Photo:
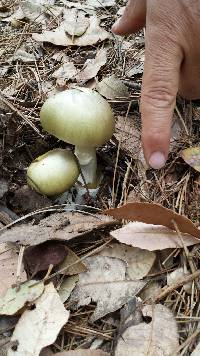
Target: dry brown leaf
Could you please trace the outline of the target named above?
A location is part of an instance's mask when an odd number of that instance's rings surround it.
[[[169,286],[177,283],[182,279],[190,274],[188,270],[185,268],[181,267],[176,269],[170,273],[168,273],[167,278],[167,285]],[[190,282],[188,283],[183,285],[183,289],[188,293],[191,293],[192,291],[192,282]]]
[[[87,268],[83,261],[81,261],[79,257],[70,249],[67,247],[65,247],[67,252],[67,255],[64,260],[59,267],[59,270],[66,268],[66,270],[60,273],[63,274],[70,275],[74,275],[87,271]]]
[[[75,8],[79,10],[81,10],[90,15],[93,15],[95,13],[95,9],[91,6],[87,5],[84,1],[84,3],[80,3],[79,1],[77,2],[65,0],[61,0],[61,2],[65,5],[66,5],[67,8]]]
[[[111,244],[105,248],[100,252],[100,255],[114,258],[118,258],[126,262],[127,266],[127,273],[130,279],[134,280],[135,279],[141,279],[146,276],[151,269],[155,261],[156,256],[155,253],[137,248],[128,246],[123,244],[119,244],[115,243],[116,244]]]
[[[97,53],[95,58],[93,59],[88,59],[85,64],[83,70],[80,71],[76,76],[76,80],[78,81],[85,82],[92,78],[94,78],[97,74],[102,66],[106,64],[107,56],[107,50],[103,49],[100,49]]]
[[[174,226],[173,221],[175,221],[180,231],[180,232],[189,234],[194,236],[200,239],[200,230],[186,217],[177,213],[158,204],[154,203],[144,203],[136,202],[134,203],[129,203],[119,208],[110,209],[104,212],[108,215],[120,220],[124,219],[127,220],[143,222],[147,224],[161,225],[169,228],[170,229],[175,230]]]
[[[17,49],[14,54],[10,59],[11,63],[13,61],[19,60],[23,62],[28,63],[35,62],[36,59],[34,54],[33,53],[29,53],[22,47],[18,49]]]
[[[119,229],[112,231],[110,234],[119,241],[128,245],[151,251],[160,250],[168,248],[183,248],[182,242],[177,233],[169,229],[164,226],[155,225],[142,223],[143,222],[132,222]],[[199,239],[187,234],[182,234],[182,238],[186,246],[190,246],[199,243]]]
[[[88,305],[92,301],[97,303],[97,306],[91,318],[92,323],[93,322],[111,312],[114,312],[140,291],[145,286],[145,282],[138,280],[133,281],[126,279],[126,266],[124,262],[119,259],[115,259],[108,257],[95,255],[86,259],[85,262],[89,271],[79,274],[79,280],[71,296],[70,301],[74,301],[78,302],[78,306]]]
[[[100,350],[92,350],[82,349],[84,350],[78,349],[80,350],[75,350],[67,351],[59,353],[56,353],[55,356],[109,356],[109,354],[104,352]]]
[[[79,236],[82,236],[93,231],[94,230],[103,228],[114,225],[116,222],[108,216],[100,215],[87,215],[82,213],[74,212],[64,212],[53,214],[46,218],[42,219],[38,225],[33,225],[29,223],[18,226],[14,226],[8,230],[0,229],[0,237],[2,242],[18,242],[24,245],[36,245],[49,240],[69,240]]]
[[[135,159],[139,159],[139,157],[141,154],[142,150],[141,139],[141,135],[139,131],[135,126],[133,118],[118,116],[117,118],[116,127],[114,135],[116,138],[120,143],[120,148],[122,149],[129,155]]]
[[[141,323],[129,327],[124,331],[119,339],[116,347],[115,356],[147,356],[145,355],[154,356],[171,356],[176,354],[175,351],[179,347],[177,325],[172,313],[169,309],[162,305],[158,304],[159,305],[147,305],[143,307],[142,311],[144,318],[150,318],[151,322],[145,322],[145,320]]]
[[[119,79],[113,75],[112,76],[104,78],[102,81],[97,84],[96,90],[103,96],[108,99],[114,99],[118,97],[129,97],[129,94],[127,86]]]
[[[52,75],[52,77],[57,79],[57,84],[61,86],[66,80],[72,79],[76,76],[78,71],[77,70],[73,62],[68,61],[68,62],[63,63]]]
[[[7,193],[8,189],[8,183],[5,179],[1,178],[0,179],[0,199],[5,195],[3,194]]]
[[[40,42],[47,42],[60,46],[85,46],[92,45],[110,38],[110,34],[105,30],[99,26],[100,21],[96,16],[92,16],[91,18],[90,16],[90,24],[86,31],[82,36],[78,37],[72,38],[68,35],[66,33],[62,25],[59,27],[54,31],[45,31],[41,34],[37,33],[33,34],[33,39]]]
[[[0,282],[1,280],[0,287],[0,297],[4,296],[8,288],[9,288],[16,283],[17,279],[16,272],[17,272],[18,260],[18,255],[14,248],[7,244],[7,243],[4,243],[0,244]],[[20,282],[22,282],[26,280],[26,274],[24,270],[23,264],[22,263],[20,278]]]
[[[77,275],[66,278],[64,281],[63,281],[58,291],[58,293],[63,303],[65,303],[68,299],[70,297],[71,293],[75,287],[79,279],[79,277]]]
[[[83,34],[89,26],[89,20],[86,16],[86,14],[82,11],[78,11],[78,9],[74,8],[69,9],[65,8],[63,12],[63,16],[64,20],[62,23],[62,25],[65,31],[71,36],[79,36],[83,35]]]
[[[41,350],[45,347],[54,343],[60,330],[64,324],[68,321],[69,315],[69,311],[66,310],[61,300],[52,283],[46,285],[45,290],[41,297],[36,300],[35,305],[35,309],[31,310],[26,310],[22,315],[14,331],[12,336],[11,341],[18,341],[17,350],[13,350],[11,345],[8,352],[8,356],[25,356],[30,355],[39,356]]]
[[[187,163],[197,171],[200,172],[200,146],[198,147],[193,147],[183,150],[181,155],[185,162]]]

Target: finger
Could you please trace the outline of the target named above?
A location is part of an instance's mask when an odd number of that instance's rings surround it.
[[[123,15],[120,19],[118,19],[116,23],[113,25],[112,30],[115,34],[122,35],[130,34],[136,32],[145,26],[146,12],[146,0],[129,0]]]
[[[141,101],[142,131],[142,138],[145,158],[152,168],[159,169],[164,166],[168,155],[171,125],[171,120],[175,104],[176,96],[178,89],[180,68],[183,56],[182,50],[178,44],[175,31],[169,30],[168,23],[165,28],[164,19],[155,18],[151,12],[152,11],[151,0],[148,0],[147,11],[146,34],[146,46],[145,65],[143,79]]]

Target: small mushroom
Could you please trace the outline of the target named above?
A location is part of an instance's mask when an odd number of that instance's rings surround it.
[[[96,147],[103,145],[111,138],[114,130],[114,117],[110,106],[102,96],[93,90],[86,88],[77,88],[61,92],[50,98],[43,104],[40,115],[41,119],[41,123],[44,129],[58,138],[75,146],[75,153],[78,159],[87,185],[91,188],[97,186],[97,177],[96,173],[97,169],[96,151]]]
[[[54,196],[62,193],[69,189],[74,185],[77,180],[79,175],[79,171],[76,159],[73,153],[65,149],[59,149],[59,148],[50,151],[40,156],[32,162],[27,171],[27,181],[28,185],[40,193],[49,196]]]

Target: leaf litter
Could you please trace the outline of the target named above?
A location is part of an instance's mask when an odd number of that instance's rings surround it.
[[[44,277],[45,287],[50,279],[54,284],[53,294],[60,295],[59,304],[62,310],[62,316],[45,300],[48,315],[55,313],[51,318],[58,321],[52,337],[38,345],[45,356],[49,353],[84,354],[115,353],[123,340],[123,349],[120,356],[131,346],[131,355],[135,345],[140,344],[140,333],[153,354],[159,353],[160,344],[167,352],[177,340],[177,331],[171,326],[178,325],[180,346],[183,356],[189,356],[199,341],[197,336],[199,312],[198,306],[199,262],[199,210],[200,198],[198,160],[193,150],[199,143],[199,125],[198,104],[184,102],[178,99],[174,117],[169,159],[165,168],[155,172],[145,164],[141,143],[141,129],[138,103],[140,99],[141,83],[144,61],[144,38],[142,31],[138,34],[122,39],[111,34],[111,25],[123,9],[123,3],[111,0],[79,2],[69,1],[26,0],[17,2],[0,2],[2,56],[1,71],[1,90],[7,101],[0,101],[0,164],[3,168],[0,175],[1,187],[0,222],[2,243],[0,248],[1,254],[1,298],[5,297],[6,290],[23,291],[24,282],[37,272],[37,285]],[[41,132],[39,121],[39,109],[46,98],[77,83],[101,91],[110,103],[116,118],[116,131],[111,141],[98,150],[98,160],[105,175],[95,206],[104,212],[100,215],[91,207],[81,207],[82,212],[52,214],[56,201],[22,190],[26,183],[26,169],[30,161],[47,150],[64,144]],[[38,308],[37,327],[33,327],[32,319],[36,304],[46,293],[42,294],[36,301],[28,302],[11,317],[1,316],[0,325],[13,329],[19,318],[24,321],[25,328],[18,323],[15,333],[16,339],[3,337],[0,342],[2,355],[8,354],[2,349],[13,347],[12,354],[22,354],[17,339],[23,351],[27,348],[21,341],[26,334],[26,326],[32,325],[26,344],[34,345],[37,332],[43,330],[42,308]],[[125,314],[125,319],[121,318],[125,307],[130,304],[135,293],[134,284],[145,284],[138,294],[142,301],[137,309],[139,319],[132,309],[132,320]],[[149,203],[148,211],[142,205],[132,206],[134,221],[127,224],[122,205],[126,206],[127,199]],[[162,308],[163,315],[168,314],[170,322],[169,330],[162,330],[162,318],[155,324],[150,318],[159,319],[149,312],[150,308]],[[109,286],[117,284],[115,278],[120,277],[121,290],[130,282],[131,286],[120,302]],[[104,211],[110,207],[119,207],[116,218],[120,221],[106,219]],[[63,321],[63,314],[66,309],[71,311],[70,319]],[[104,84],[114,78],[115,84],[110,89]],[[87,276],[92,280],[92,285],[81,284]],[[90,267],[90,258],[98,265],[95,271]],[[183,151],[189,147],[191,151],[185,160]],[[135,333],[131,328],[140,324],[140,332]],[[70,299],[76,291],[76,302]],[[4,227],[15,219],[9,229]],[[11,212],[8,220],[5,208]],[[3,306],[9,310],[10,301]],[[155,203],[167,209],[156,208]],[[54,209],[63,211],[63,205]],[[116,294],[121,295],[122,291],[117,289]],[[151,339],[147,326],[151,327]],[[174,334],[174,340],[170,334],[170,328]],[[156,304],[161,299],[163,306]],[[167,306],[173,311],[173,315],[168,311]],[[7,322],[9,318],[13,318],[12,323]],[[118,274],[112,271],[119,268]],[[137,339],[132,346],[133,337]],[[90,322],[97,317],[97,322]]]

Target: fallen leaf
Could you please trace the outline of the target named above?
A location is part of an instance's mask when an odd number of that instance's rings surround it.
[[[146,285],[139,295],[139,296],[142,300],[143,301],[149,300],[153,298],[155,298],[156,294],[157,296],[160,291],[161,293],[161,285],[156,281],[151,281]]]
[[[85,82],[92,78],[94,78],[97,74],[102,66],[106,64],[107,56],[107,50],[103,49],[100,49],[97,53],[95,58],[93,59],[88,59],[85,64],[83,70],[80,71],[76,76],[76,80],[78,81]]]
[[[0,299],[0,315],[13,315],[17,313],[17,311],[21,310],[27,303],[31,303],[35,301],[38,297],[40,297],[43,292],[44,288],[44,286],[43,282],[37,283],[36,281],[32,280],[26,282],[18,287],[16,287],[8,289],[4,297]]]
[[[87,0],[86,3],[88,5],[95,8],[101,8],[112,7],[116,5],[116,1],[114,0]]]
[[[148,224],[137,222],[131,222],[119,229],[113,230],[115,231],[110,232],[111,236],[112,236],[120,242],[129,245],[143,249],[151,251],[162,250],[168,248],[183,248],[182,242],[177,233],[163,226]],[[184,242],[185,246],[190,246],[199,243],[199,239],[187,234],[182,234],[182,238]]]
[[[196,147],[193,147],[186,149],[182,151],[181,155],[185,162],[195,169],[196,171],[200,172],[200,146]]]
[[[110,34],[105,30],[99,26],[100,21],[96,16],[92,16],[91,18],[90,16],[90,22],[89,26],[86,31],[82,36],[73,39],[68,35],[67,35],[62,25],[59,27],[54,31],[45,31],[41,34],[35,33],[32,36],[34,40],[41,42],[47,42],[60,46],[84,46],[93,45],[99,42],[101,42],[109,38],[110,38]]]
[[[97,84],[96,90],[103,96],[108,99],[114,99],[118,97],[129,97],[129,94],[127,86],[119,79],[113,75],[103,79],[102,81]]]
[[[114,135],[119,142],[120,144],[120,148],[124,150],[126,153],[135,159],[138,159],[140,155],[142,150],[141,139],[141,134],[137,128],[136,129],[135,124],[133,118],[118,116],[117,119],[115,131]]]
[[[199,342],[195,349],[191,354],[191,356],[199,356],[200,354],[200,342]]]
[[[9,288],[16,283],[17,279],[16,272],[17,272],[18,260],[18,255],[14,248],[5,243],[1,243],[3,244],[0,244],[0,282],[1,280],[0,287],[0,297],[4,296],[8,288]],[[20,282],[22,282],[26,280],[26,274],[24,270],[23,264],[22,263],[20,278]]]
[[[76,301],[79,306],[87,305],[92,301],[97,303],[97,306],[90,320],[93,322],[109,313],[116,311],[118,309],[141,290],[144,286],[145,282],[137,280],[138,281],[126,280],[126,266],[124,262],[119,259],[115,259],[108,257],[95,255],[86,259],[84,259],[89,271],[79,274],[79,281],[72,293],[70,301]]]
[[[65,0],[61,0],[61,2],[69,8],[75,8],[79,10],[81,10],[88,14],[92,15],[96,12],[95,11],[93,7],[88,5],[84,2],[85,3],[80,3],[79,1],[77,2]]]
[[[73,251],[67,247],[65,247],[67,252],[67,254],[63,261],[59,267],[59,270],[66,268],[66,270],[62,272],[61,273],[68,275],[74,275],[87,271],[87,267]]]
[[[41,350],[45,347],[54,343],[60,330],[63,326],[68,320],[69,316],[69,312],[65,309],[61,300],[52,283],[49,283],[45,288],[44,292],[41,297],[36,300],[35,305],[35,309],[25,311],[22,315],[14,331],[12,336],[11,341],[16,341],[18,342],[16,351],[12,350],[10,347],[8,351],[8,356],[25,356],[30,355],[39,356]]]
[[[63,303],[65,303],[67,301],[76,285],[79,279],[80,278],[76,275],[74,276],[69,277],[63,281],[58,291],[58,293]]]
[[[50,265],[56,266],[61,263],[65,259],[68,252],[67,247],[61,243],[57,241],[47,241],[42,244],[40,244],[36,246],[32,246],[27,248],[24,253],[24,262],[26,266],[26,269],[28,269],[30,275],[34,275],[38,273],[37,272],[49,270],[48,269]]]
[[[57,79],[57,84],[61,86],[66,80],[72,79],[76,76],[78,72],[76,68],[73,63],[69,61],[64,63],[52,74],[52,77]]]
[[[79,36],[83,35],[89,26],[89,20],[86,16],[86,14],[82,11],[78,11],[78,9],[74,8],[69,9],[65,8],[63,12],[63,17],[64,21],[63,21],[62,25],[65,31],[71,36]]]
[[[83,213],[73,212],[66,212],[62,213],[57,213],[50,216],[41,220],[38,225],[32,225],[31,223],[23,224],[18,226],[14,226],[8,230],[0,229],[1,233],[1,242],[17,242],[23,245],[36,245],[49,240],[62,240],[66,241],[72,239],[76,237],[85,235],[97,229],[101,229],[110,226],[115,225],[116,222],[111,218],[107,216],[101,215],[87,215]]]
[[[162,206],[158,204],[154,203],[144,203],[136,202],[134,203],[129,203],[119,208],[111,209],[104,212],[106,214],[120,220],[124,219],[126,220],[139,221],[148,224],[160,225],[168,227],[170,229],[175,230],[174,226],[173,221],[175,221],[180,231],[180,232],[189,234],[195,237],[200,238],[200,231],[188,218]]]
[[[13,61],[19,60],[23,62],[28,63],[35,62],[36,59],[33,53],[28,53],[23,47],[18,49],[17,49],[12,57],[10,57],[10,61],[12,62]]]
[[[52,351],[51,350],[49,347],[44,348],[40,353],[39,356],[53,356],[56,354]]]
[[[188,270],[185,270],[181,267],[176,269],[170,273],[168,273],[167,278],[167,284],[168,286],[172,285],[176,283],[178,283],[178,281],[187,276],[190,274]],[[190,282],[188,283],[183,285],[183,289],[188,293],[191,293],[192,291],[192,282]]]
[[[1,178],[0,179],[0,199],[5,195],[3,194],[7,193],[8,189],[8,183],[5,179]]]
[[[134,280],[141,279],[146,276],[151,269],[155,261],[156,256],[155,253],[137,248],[128,246],[123,244],[119,244],[115,243],[116,244],[111,244],[102,250],[100,253],[101,256],[105,256],[114,258],[118,258],[126,262],[127,268],[127,273],[130,279]]]
[[[92,350],[82,349],[84,350],[78,349],[80,350],[75,350],[67,351],[59,353],[56,353],[55,356],[109,356],[109,354],[104,352],[100,350]]]
[[[143,322],[137,325],[133,325],[129,327],[122,333],[121,337],[119,337],[115,352],[115,356],[144,356],[148,355],[157,356],[170,356],[175,355],[175,350],[179,347],[177,326],[173,315],[169,309],[162,305],[158,304],[159,305],[147,305],[143,307],[142,312],[144,318]],[[145,318],[149,318],[148,322],[145,322]]]

